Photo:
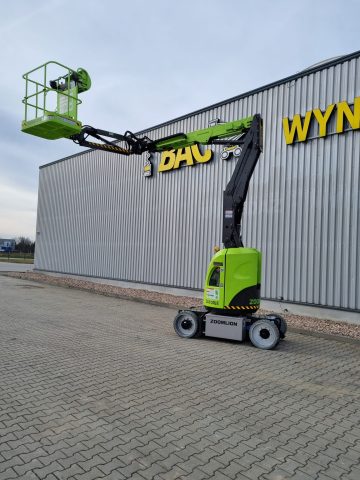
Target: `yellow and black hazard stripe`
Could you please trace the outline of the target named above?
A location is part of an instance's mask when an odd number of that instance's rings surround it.
[[[226,306],[222,307],[225,309],[232,310],[255,310],[259,308],[259,306],[251,305],[253,306]]]

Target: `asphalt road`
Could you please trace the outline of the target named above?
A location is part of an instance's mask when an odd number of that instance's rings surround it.
[[[174,310],[65,288],[44,285],[0,275],[0,480],[14,479],[49,480],[75,479],[194,480],[208,479],[273,480],[291,479],[312,480],[359,480],[360,432],[359,345],[292,333],[273,351],[258,350],[246,343],[206,339],[185,340],[177,337],[172,328]]]
[[[0,272],[24,272],[29,270],[33,270],[33,264],[26,264],[7,262],[0,262]]]

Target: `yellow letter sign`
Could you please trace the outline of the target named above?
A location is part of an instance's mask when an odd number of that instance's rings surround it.
[[[304,119],[298,114],[294,115],[291,125],[290,127],[289,118],[282,118],[283,128],[286,144],[291,144],[296,141],[301,142],[306,140],[308,135],[311,120],[314,116],[318,124],[318,137],[325,137],[327,134],[327,125],[330,118],[336,110],[336,133],[344,133],[344,121],[346,120],[351,129],[360,129],[360,97],[355,97],[352,110],[346,101],[338,102],[335,109],[335,104],[330,104],[323,113],[320,109],[316,108],[306,112]]]
[[[161,157],[160,163],[158,168],[158,172],[164,172],[177,169],[183,164],[185,166],[192,166],[198,163],[205,163],[211,160],[213,152],[209,149],[205,150],[203,154],[200,151],[198,145],[194,145],[190,147],[179,148],[177,151],[171,150],[162,152]]]

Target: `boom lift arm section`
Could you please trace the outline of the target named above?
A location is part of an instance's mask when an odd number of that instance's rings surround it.
[[[70,137],[75,143],[83,146],[108,151],[124,155],[141,154],[146,151],[151,152],[160,152],[168,150],[182,148],[197,144],[206,145],[210,144],[231,145],[243,144],[242,138],[232,139],[228,137],[239,137],[248,131],[252,123],[253,117],[249,117],[244,119],[220,124],[203,129],[187,133],[179,133],[156,140],[152,140],[146,136],[140,137],[128,130],[124,135],[99,129],[89,126],[83,126],[81,132]],[[92,137],[101,142],[93,142],[87,138]],[[118,142],[125,142],[124,146],[119,145]],[[109,138],[114,139],[110,142]]]
[[[243,137],[242,151],[232,176],[224,192],[223,203],[223,242],[225,248],[243,247],[241,236],[241,219],[248,189],[251,178],[259,157],[262,151],[262,120],[260,115],[254,115],[251,126],[247,133]]]

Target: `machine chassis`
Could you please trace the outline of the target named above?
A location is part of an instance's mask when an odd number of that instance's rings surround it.
[[[179,336],[185,338],[201,337],[202,336],[220,338],[242,342],[248,340],[257,348],[270,350],[276,347],[281,339],[285,337],[287,329],[287,325],[285,319],[279,315],[272,314],[266,315],[255,315],[251,314],[242,316],[236,316],[228,315],[228,312],[215,311],[198,308],[200,309],[180,310],[174,320],[174,329]]]

